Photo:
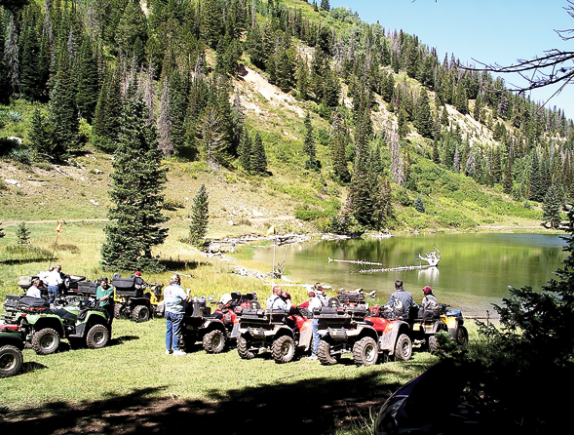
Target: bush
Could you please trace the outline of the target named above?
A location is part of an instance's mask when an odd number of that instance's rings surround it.
[[[407,189],[400,187],[395,191],[394,195],[395,199],[403,206],[408,207],[412,205],[413,203],[412,199],[410,197]]]

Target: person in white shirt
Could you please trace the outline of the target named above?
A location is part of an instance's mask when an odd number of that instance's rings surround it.
[[[187,354],[179,346],[181,337],[183,332],[182,327],[182,323],[185,312],[185,305],[190,299],[189,295],[185,292],[181,286],[181,277],[177,274],[171,277],[169,286],[164,289],[165,312],[166,324],[166,354],[172,354],[175,356],[182,356]]]
[[[314,360],[319,359],[317,355],[320,338],[318,332],[319,326],[318,319],[314,318],[312,322],[313,336],[313,345],[312,354],[308,359]],[[312,313],[314,313],[315,309],[320,309],[324,306],[323,302],[320,297],[316,295],[315,291],[309,291],[309,303],[308,310]]]
[[[31,297],[38,298],[42,298],[41,292],[38,287],[40,281],[38,277],[34,277],[32,280],[32,286],[28,288],[27,293],[26,291],[26,296]]]
[[[61,271],[61,265],[57,265],[47,276],[47,282],[49,298],[49,303],[53,303],[56,298],[59,294],[59,287],[63,282],[60,271]]]
[[[279,286],[274,286],[272,295],[267,299],[266,304],[267,309],[271,310],[276,309],[280,309],[286,312],[289,312],[292,305],[285,300],[284,301],[282,288]]]

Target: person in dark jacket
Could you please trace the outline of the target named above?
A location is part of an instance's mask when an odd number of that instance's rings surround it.
[[[418,309],[418,304],[416,304],[412,296],[412,294],[404,290],[403,283],[400,279],[395,282],[395,292],[390,296],[390,300],[387,304],[393,309],[395,316],[402,318],[409,318],[411,308]]]

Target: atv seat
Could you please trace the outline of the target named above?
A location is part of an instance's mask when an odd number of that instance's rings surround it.
[[[76,322],[78,316],[64,309],[57,309],[52,312],[64,320],[72,322]]]

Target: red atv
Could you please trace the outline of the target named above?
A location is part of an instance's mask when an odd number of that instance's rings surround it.
[[[201,340],[204,350],[209,353],[221,353],[225,348],[234,338],[232,334],[234,327],[238,322],[235,312],[236,308],[246,307],[255,302],[257,303],[257,296],[254,292],[243,295],[238,292],[233,292],[222,296],[221,304],[212,314],[211,307],[208,307],[205,298],[196,298],[188,304],[183,321],[184,335],[184,340],[185,344],[188,349],[196,342]]]
[[[305,308],[292,307],[289,314],[282,310],[263,310],[258,303],[252,305],[248,308],[240,308],[236,310],[238,322],[232,336],[237,338],[237,347],[239,356],[243,359],[252,359],[261,351],[270,350],[276,363],[280,364],[292,361],[298,349],[307,352],[311,350],[312,335],[312,320]]]
[[[356,296],[356,292],[345,292],[330,300],[329,306],[323,308],[315,314],[319,321],[319,334],[321,338],[318,349],[318,358],[323,365],[330,365],[337,364],[344,353],[352,353],[355,364],[368,366],[376,363],[380,352],[384,352],[398,360],[409,360],[412,355],[412,343],[409,337],[409,326],[406,322],[399,320],[391,320],[384,317],[380,307],[374,307],[369,310],[364,302],[364,297]]]

